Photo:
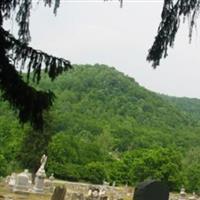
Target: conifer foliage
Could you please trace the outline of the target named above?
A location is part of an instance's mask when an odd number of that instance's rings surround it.
[[[33,49],[28,45],[31,38],[29,27],[29,20],[31,12],[32,0],[1,0],[0,3],[0,89],[3,100],[7,100],[10,104],[18,113],[19,118],[22,123],[30,121],[35,129],[42,129],[43,125],[43,111],[49,109],[53,102],[54,94],[50,91],[39,91],[28,84],[30,73],[33,72],[33,81],[39,82],[41,75],[41,70],[44,68],[49,77],[53,80],[58,75],[72,67],[69,61],[64,59],[55,57],[38,50]],[[16,12],[16,22],[18,25],[18,38],[15,37],[3,28],[3,24],[4,20],[9,19],[14,11]],[[44,4],[47,6],[54,4],[54,11],[55,15],[60,3],[60,0],[44,0]],[[20,71],[26,69],[27,69],[27,82],[23,80]]]
[[[175,37],[180,26],[181,20],[185,21],[186,17],[188,19],[189,25],[189,39],[191,40],[193,30],[195,26],[196,20],[199,14],[200,10],[200,0],[164,0],[164,3],[162,12],[161,17],[162,19],[159,26],[157,35],[147,57],[147,60],[153,62],[153,67],[155,68],[160,64],[160,60],[163,58],[167,57],[168,46],[169,47],[173,47],[175,39]]]

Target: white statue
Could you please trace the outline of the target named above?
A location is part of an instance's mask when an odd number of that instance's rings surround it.
[[[47,161],[47,157],[44,153],[43,155],[40,162],[41,162],[41,164],[40,168],[43,169],[44,169],[45,165]]]
[[[36,175],[44,175],[45,173],[45,169],[44,168],[47,161],[47,157],[44,153],[43,156],[41,158],[40,163],[41,163],[40,167],[37,172]]]
[[[41,163],[40,167],[36,173],[35,182],[34,189],[33,187],[34,192],[39,193],[43,193],[44,191],[44,182],[46,175],[45,170],[44,168],[47,161],[47,156],[44,154],[41,158],[40,163],[41,161]]]

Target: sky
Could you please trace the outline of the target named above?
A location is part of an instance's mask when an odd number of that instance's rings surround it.
[[[39,3],[34,3],[31,15],[31,34],[32,38],[31,45],[35,48],[40,49],[50,54],[68,59],[74,64],[93,64],[97,63],[109,65],[129,76],[134,78],[142,86],[152,91],[173,96],[181,96],[200,98],[200,58],[199,54],[200,50],[200,34],[198,34],[198,28],[194,33],[192,43],[189,45],[188,32],[188,23],[182,24],[177,35],[174,48],[169,50],[169,55],[166,59],[162,60],[160,65],[155,69],[152,68],[150,63],[145,60],[149,49],[153,43],[161,17],[160,17],[163,4],[161,0],[145,0],[124,0],[123,8],[120,8],[119,2],[115,0],[108,2],[103,2],[103,0],[61,0],[61,4],[56,17],[53,13],[53,8],[44,7],[42,1],[38,0]],[[14,23],[10,25],[14,29]]]

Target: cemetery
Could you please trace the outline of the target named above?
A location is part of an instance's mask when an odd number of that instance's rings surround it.
[[[7,176],[5,180],[1,181],[0,190],[0,200],[12,200],[27,199],[33,200],[40,199],[44,200],[49,199],[56,200],[56,199],[60,200],[65,199],[78,200],[82,200],[86,199],[91,200],[96,199],[96,200],[100,199],[104,200],[109,199],[132,199],[133,189],[130,187],[115,187],[115,183],[111,186],[106,182],[102,185],[98,185],[83,183],[79,183],[64,181],[56,180],[53,174],[49,177],[46,176],[45,167],[47,160],[47,156],[43,155],[41,159],[41,164],[35,175],[34,180],[32,175],[27,168],[23,172],[16,174],[18,173],[13,173],[9,176]],[[64,196],[61,198],[57,196]]]
[[[86,183],[81,183],[58,180],[55,179],[54,174],[52,174],[48,178],[45,171],[45,167],[47,160],[47,156],[43,155],[40,162],[41,164],[35,175],[33,181],[33,175],[26,169],[20,173],[13,173],[0,181],[0,200],[21,200],[19,199],[36,200],[38,199],[43,200],[199,200],[200,198],[195,193],[191,194],[187,194],[184,187],[181,188],[180,193],[169,193],[168,186],[163,183],[159,181],[149,180],[140,183],[134,188],[126,186],[120,187],[116,187],[114,182],[111,186],[108,182],[104,181],[103,185],[97,185]]]
[[[172,53],[171,60],[165,62],[161,61],[168,57],[169,48],[173,48],[180,25],[186,22],[190,44],[197,26],[200,12],[200,0],[152,0],[146,1],[126,0],[78,0],[74,1],[64,0],[0,0],[0,200],[200,200],[200,95],[198,87],[200,83],[199,74],[199,51],[196,46],[187,51],[183,42],[181,33],[177,52]],[[57,22],[45,11],[46,7],[52,8],[53,13],[57,18]],[[154,74],[150,68],[156,69],[160,66],[164,66]],[[117,3],[117,7],[112,4]]]

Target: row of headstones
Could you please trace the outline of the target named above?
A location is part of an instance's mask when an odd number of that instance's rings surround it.
[[[45,178],[44,171],[41,177],[41,173],[36,173],[34,184],[32,184],[32,174],[26,169],[25,168],[24,172],[17,174],[13,173],[11,176],[7,177],[6,181],[9,186],[12,190],[14,192],[20,191],[21,192],[31,192],[35,193],[52,192],[54,191],[54,178],[53,174],[47,179]],[[67,194],[65,195],[69,197],[68,199],[98,199],[106,199],[108,196],[112,196],[116,198],[110,198],[113,199],[121,199],[122,194],[115,191],[112,195],[110,195],[110,193],[107,185],[98,186],[85,184],[80,186],[77,184],[73,186],[71,183],[72,189],[69,184],[65,186],[68,190]]]
[[[133,200],[168,200],[169,198],[169,191],[167,186],[161,182],[157,181],[148,181],[146,182],[140,183],[136,188],[134,193]],[[111,198],[106,195],[101,191],[99,191],[99,189],[94,187],[90,189],[87,196],[86,195],[85,197],[83,193],[68,193],[66,192],[66,188],[58,188],[60,187],[56,188],[52,197],[52,200],[58,200],[56,199],[62,200],[66,199],[77,200],[109,200],[107,199],[113,200],[123,200],[123,198]],[[172,200],[197,200],[197,197],[194,192],[193,195],[189,197],[188,198],[184,188],[182,188],[180,192],[179,197]],[[63,198],[55,198],[59,196],[60,197],[62,196]]]
[[[115,187],[115,183],[110,186],[110,184],[104,182],[103,185],[94,185],[83,183],[77,183],[67,182],[66,181],[65,186],[67,189],[66,195],[66,199],[76,200],[99,199],[108,199],[113,200],[124,199],[128,199],[133,196],[133,191],[132,189],[130,193],[130,189],[127,187],[123,188],[117,187]]]
[[[16,191],[25,192],[29,192],[42,193],[46,191],[53,192],[54,187],[53,182],[54,178],[53,173],[47,180],[46,178],[46,174],[40,174],[36,173],[34,181],[34,183],[33,184],[32,178],[32,174],[26,169],[25,168],[24,172],[18,174],[14,173],[10,174],[12,175],[6,178],[6,182],[13,192],[18,192]]]
[[[107,196],[104,190],[100,191],[99,188],[95,187],[91,187],[89,190],[87,195],[84,194],[79,192],[80,193],[75,192],[71,193],[72,192],[67,192],[67,191],[66,187],[58,187],[60,186],[56,187],[52,196],[51,200],[63,200],[67,199],[74,200],[109,200],[107,199],[114,200],[123,200],[120,198],[111,198]]]
[[[113,183],[111,187],[110,184],[105,184],[105,181],[103,185],[94,185],[83,183],[77,183],[67,182],[65,183],[67,190],[67,192],[70,193],[82,193],[87,196],[90,192],[91,194],[91,188],[98,188],[99,192],[98,192],[100,196],[105,193],[107,194],[105,195],[112,196],[120,197],[125,196],[132,196],[133,192],[133,190],[129,191],[131,190],[127,187],[123,188],[117,187],[115,187],[115,183],[114,185]]]
[[[17,174],[13,173],[11,176],[7,177],[7,180],[6,180],[8,184],[14,192],[20,191],[23,192],[28,192],[43,193],[45,189],[45,181],[46,175],[45,168],[44,168],[47,161],[47,156],[44,154],[41,158],[40,162],[41,164],[35,175],[34,184],[32,184],[32,176],[26,168],[24,171],[24,172]],[[47,186],[48,184],[49,189],[53,189],[53,179],[54,179],[53,175],[48,179],[46,180]]]
[[[188,197],[187,196],[187,195],[184,188],[182,187],[180,192],[178,200],[188,200],[186,199],[191,200],[197,200],[198,199],[195,193],[193,192],[192,196]]]
[[[42,174],[37,172],[36,175],[35,180],[33,185],[32,182],[32,174],[26,169],[25,168],[24,172],[17,174],[13,173],[12,175],[7,177],[6,181],[9,186],[12,190],[14,192],[19,192],[17,191],[24,192],[42,193],[47,191],[52,192],[54,191],[54,178],[53,173],[48,179],[44,178],[46,177],[44,170]],[[106,186],[104,185],[100,187],[95,186],[91,186],[87,189],[87,193],[84,192],[79,190],[76,193],[73,189],[72,191],[67,187],[69,190],[67,194],[66,192],[67,199],[71,199],[73,200],[77,199],[81,200],[86,199],[107,199],[108,197],[107,191],[108,191]],[[121,199],[121,197],[120,197],[117,194],[114,196],[119,197],[114,199]],[[81,188],[83,191],[83,186]]]

